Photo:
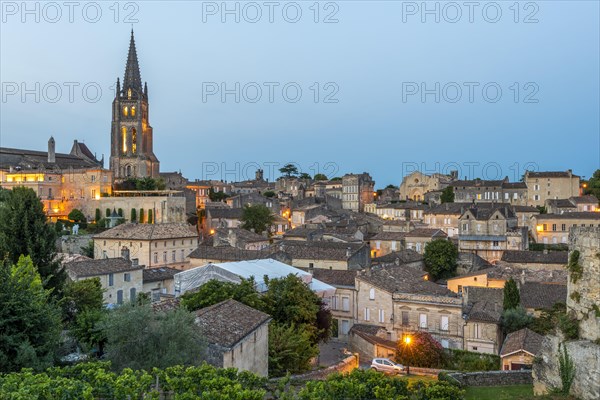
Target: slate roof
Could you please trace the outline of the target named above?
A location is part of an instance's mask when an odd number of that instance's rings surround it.
[[[521,305],[525,308],[536,309],[550,309],[557,303],[566,303],[567,299],[567,284],[532,282],[527,282],[521,285],[520,292]]]
[[[207,341],[211,344],[215,344],[228,349],[233,347],[258,328],[272,319],[269,315],[231,299],[230,299],[196,311],[196,324],[200,326],[202,332]]]
[[[533,355],[537,355],[541,347],[543,339],[543,336],[527,328],[525,328],[508,334],[504,342],[500,352],[500,356],[504,357],[523,350]]]
[[[137,240],[155,240],[185,238],[192,238],[199,237],[195,227],[185,223],[144,224],[132,223],[125,223],[103,232],[92,237],[95,239],[114,239]]]
[[[404,239],[407,234],[407,232],[397,232],[386,231],[378,233],[374,236],[369,240],[396,241],[400,241]]]
[[[42,168],[49,170],[54,168],[65,169],[81,169],[102,168],[101,162],[94,162],[74,155],[62,153],[55,153],[55,163],[48,163],[48,151],[40,151],[0,147],[0,168],[5,169],[12,167],[21,167],[23,171]]]
[[[475,287],[468,287],[464,288],[468,302],[463,312],[467,315],[467,320],[494,323],[500,323],[501,315],[503,308],[503,289],[499,288]]]
[[[593,195],[585,195],[583,196],[574,196],[569,198],[570,201],[575,204],[587,204],[592,203],[598,205],[599,201],[597,197]]]
[[[256,250],[247,250],[229,246],[211,246],[201,245],[189,254],[188,258],[203,259],[213,261],[237,261],[258,259],[263,258],[267,258],[271,252],[267,250],[262,251]]]
[[[577,206],[572,202],[568,199],[549,199],[547,201],[550,206],[560,208],[577,208]]]
[[[430,238],[434,237],[439,238],[446,238],[447,234],[443,231],[439,229],[427,228],[419,228],[411,231],[405,234],[406,237],[423,237]]]
[[[357,275],[357,271],[349,270],[335,270],[331,269],[315,268],[311,270],[306,268],[299,268],[305,271],[311,273],[314,278],[318,280],[333,286],[340,286],[355,287],[355,278]]]
[[[207,215],[211,218],[235,219],[241,219],[243,214],[243,208],[207,208]]]
[[[546,253],[542,251],[512,250],[504,250],[501,261],[513,263],[526,263],[549,264],[567,264],[568,260],[568,251],[550,251]]]
[[[369,283],[391,293],[420,294],[424,295],[456,297],[455,293],[441,286],[423,278],[426,273],[404,266],[387,266],[383,267],[372,267],[370,271],[363,271],[357,278]]]
[[[131,261],[123,258],[109,258],[105,259],[98,259],[72,262],[65,265],[65,267],[69,275],[74,278],[80,278],[98,276],[104,275],[112,273],[126,272],[141,269],[144,267],[140,265],[133,265]]]
[[[152,282],[162,281],[164,280],[173,279],[173,276],[180,271],[176,269],[168,267],[162,267],[158,268],[143,269],[143,283]]]
[[[595,212],[591,211],[589,212],[566,212],[562,214],[541,214],[536,216],[537,220],[543,220],[564,219],[573,219],[596,220],[600,220],[600,212]]]
[[[573,172],[567,171],[541,171],[537,172],[531,171],[527,171],[526,173],[529,178],[567,178],[571,176],[574,177],[580,177],[577,175],[571,173]]]
[[[426,210],[424,214],[445,215],[451,215],[449,214],[458,215],[463,215],[464,211],[472,207],[472,203],[457,202],[455,203],[445,203],[434,206]]]
[[[372,263],[393,263],[398,259],[400,264],[404,264],[409,263],[423,261],[423,256],[417,252],[411,249],[401,250],[403,251],[392,252],[382,256],[378,257],[372,259]]]
[[[465,213],[468,211],[474,216],[476,220],[486,220],[490,219],[493,214],[497,211],[506,218],[514,218],[515,216],[514,210],[510,204],[506,203],[479,203],[466,210]]]

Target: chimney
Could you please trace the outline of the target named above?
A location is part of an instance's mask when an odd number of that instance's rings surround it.
[[[48,163],[55,163],[55,141],[52,135],[48,141]]]
[[[346,251],[346,257],[348,257],[348,258],[352,255],[352,251],[351,247],[348,247]]]
[[[130,260],[130,253],[129,249],[125,246],[123,246],[121,250],[121,257],[125,259],[126,260]]]
[[[132,258],[132,266],[138,266],[139,261],[138,258],[134,258],[133,260]]]

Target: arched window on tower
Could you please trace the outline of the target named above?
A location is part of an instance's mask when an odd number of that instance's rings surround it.
[[[128,99],[131,99],[132,95],[132,90],[130,89],[132,88],[128,89],[127,96]]]
[[[126,127],[123,126],[121,129],[122,151],[124,153],[128,152],[127,151],[127,131]]]
[[[135,154],[137,153],[137,132],[136,128],[132,128],[132,153]]]
[[[132,173],[131,166],[129,165],[127,165],[126,170],[126,176],[129,177],[131,176],[131,171]]]
[[[131,108],[131,116],[134,117],[136,113],[136,108],[137,107],[133,106]]]
[[[128,116],[128,107],[126,106],[124,107],[123,108],[123,114],[124,116]]]

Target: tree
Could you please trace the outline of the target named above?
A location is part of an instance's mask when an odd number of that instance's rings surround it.
[[[398,187],[396,185],[390,184],[386,186],[385,189],[398,189]]]
[[[329,180],[331,181],[342,181],[342,178],[340,177],[334,177]]]
[[[140,208],[139,215],[139,223],[144,223],[144,219],[145,213],[143,208]]]
[[[243,210],[242,218],[241,219],[242,223],[241,228],[248,230],[254,230],[255,233],[260,234],[270,228],[274,221],[274,217],[269,208],[262,204],[256,204],[252,205],[246,205]]]
[[[108,218],[111,216],[111,212],[110,208],[106,208],[105,213],[105,217]]]
[[[310,361],[319,354],[319,349],[317,345],[313,343],[310,332],[302,327],[291,324],[283,324],[276,322],[271,322],[269,328],[269,375],[274,376],[281,376],[287,373],[296,373],[305,371],[310,369]]]
[[[302,172],[304,173],[300,173],[300,175],[298,177],[301,179],[311,180],[312,179],[310,175],[308,173]]]
[[[587,181],[581,182],[584,189],[583,193],[587,195],[592,195],[596,196],[596,198],[600,199],[600,169],[597,169],[593,174],[591,178]]]
[[[73,209],[68,215],[68,219],[74,222],[79,223],[86,222],[86,218],[82,211],[78,209]]]
[[[507,334],[530,326],[533,321],[533,317],[528,314],[523,307],[519,306],[518,307],[505,310],[502,315],[501,319],[501,323],[503,328],[504,333]]]
[[[181,305],[191,311],[195,311],[199,309],[204,308],[228,299],[233,299],[249,306],[260,310],[264,309],[264,302],[256,290],[254,279],[242,279],[239,284],[212,279],[201,286],[196,291],[185,293],[181,298]]]
[[[212,186],[209,190],[209,199],[214,202],[220,202],[224,200],[229,197],[229,195],[223,192],[216,192]]]
[[[520,295],[518,287],[516,283],[512,277],[505,283],[503,291],[504,295],[503,302],[503,309],[506,310],[513,309],[517,308],[520,304]]]
[[[82,247],[81,248],[82,255],[93,259],[94,257],[94,243],[91,239],[86,246]]]
[[[75,282],[70,281],[65,285],[63,295],[59,303],[63,312],[63,320],[68,324],[74,321],[78,313],[87,310],[99,310],[103,308],[103,290],[100,278],[96,277]]]
[[[148,211],[148,216],[147,223],[149,224],[153,224],[153,211],[154,210],[150,209]]]
[[[272,198],[276,196],[276,193],[273,191],[270,190],[268,191],[263,192],[263,196],[268,198]]]
[[[117,214],[121,217],[123,217],[124,213],[123,215],[123,209],[121,208],[119,208],[117,212]],[[110,210],[109,211],[110,213]]]
[[[430,274],[432,279],[435,280],[442,278],[448,278],[454,276],[457,267],[458,251],[455,245],[450,241],[443,239],[436,239],[426,244],[424,251],[425,270]]]
[[[324,181],[328,180],[327,176],[326,175],[321,173],[316,173],[318,174],[315,174],[313,179],[316,181]]]
[[[125,368],[152,370],[154,368],[163,368],[176,365],[197,365],[202,361],[205,346],[200,329],[195,323],[195,315],[183,308],[179,308],[163,312],[155,312],[149,304],[138,305],[124,304],[108,313],[105,320],[101,324],[101,329],[107,339],[106,352],[107,359],[111,361],[113,368],[119,371]]]
[[[298,175],[298,169],[294,164],[290,163],[288,163],[281,168],[280,167],[279,172],[283,174],[284,176],[289,178],[290,177]]]
[[[7,372],[17,371],[25,367],[39,370],[44,369],[52,365],[56,348],[58,346],[61,329],[60,309],[50,298],[51,290],[43,287],[42,281],[30,257],[20,256],[18,262],[12,265],[6,258],[0,265],[0,330],[0,372]]]
[[[101,218],[102,218],[100,209],[98,208],[96,208],[95,213],[95,217],[94,221],[97,223],[99,222]]]
[[[440,200],[441,198],[441,203],[453,203],[455,198],[455,195],[452,187],[448,186],[442,191],[441,195]]]
[[[137,212],[135,208],[132,208],[131,211],[130,216],[130,220],[132,223],[137,221]]]
[[[9,263],[16,264],[21,255],[28,255],[31,259],[41,277],[45,288],[54,288],[53,296],[58,296],[67,274],[61,267],[56,255],[56,243],[57,233],[47,222],[42,203],[32,189],[20,187],[4,192],[0,199],[0,251],[1,257],[7,256]]]
[[[433,338],[430,333],[423,331],[417,331],[397,341],[396,361],[404,365],[429,368],[440,368],[444,365],[445,359],[445,354],[442,345]]]

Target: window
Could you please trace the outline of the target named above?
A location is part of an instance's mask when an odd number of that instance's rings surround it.
[[[497,241],[493,241],[493,246],[495,247],[499,246],[499,242]]]
[[[404,326],[408,326],[409,324],[409,312],[407,311],[402,311],[401,313],[401,317],[402,325]]]
[[[184,261],[185,259],[185,250],[182,249],[181,252],[181,260]]]
[[[134,288],[130,288],[130,301],[134,302],[136,299],[136,289]]]
[[[106,250],[103,250],[103,258],[105,259],[109,258],[108,257]]]
[[[349,331],[349,321],[347,320],[342,320],[341,323],[341,331],[342,335],[347,335]]]
[[[547,231],[548,229],[547,228],[547,224],[543,224],[543,231]]]
[[[176,252],[174,249],[172,252],[172,261],[175,262],[176,260]]]
[[[442,347],[445,348],[449,348],[449,341],[446,339],[442,339],[441,342]]]
[[[131,108],[131,116],[134,117],[136,113],[136,108],[137,107],[133,106]]]
[[[127,131],[126,127],[123,126],[121,129],[122,143],[122,152],[125,153],[127,152]]]
[[[375,298],[375,289],[373,288],[371,288],[369,292],[369,298],[370,300],[374,300]]]
[[[123,292],[122,290],[118,290],[117,293],[117,304],[122,304],[123,302]]]
[[[440,330],[444,331],[448,331],[449,329],[449,320],[448,316],[444,315],[442,315],[440,321]]]
[[[163,253],[163,262],[167,262],[167,253],[165,250]]]
[[[345,296],[342,296],[342,311],[350,311],[350,301],[349,297]]]
[[[335,295],[331,297],[331,306],[332,310],[338,310],[338,296],[335,296]]]
[[[114,277],[113,273],[110,273],[108,277],[108,282],[109,282],[108,284],[109,286],[113,286],[114,284]]]
[[[364,311],[364,319],[365,321],[369,321],[370,319],[370,312],[369,308],[365,308]]]
[[[556,231],[557,225],[556,224],[552,224],[552,231]]]
[[[391,244],[391,250],[394,251],[397,249],[397,243],[396,241],[392,241]]]
[[[158,263],[158,254],[156,251],[154,254],[154,263]]]
[[[458,289],[457,287],[458,293],[462,293],[463,289],[462,291],[462,285],[458,285]]]
[[[131,280],[131,278],[130,273],[124,273],[124,281],[126,282],[130,282]]]
[[[128,116],[129,115],[128,108],[126,105],[124,108],[123,106],[123,114],[124,116]]]
[[[475,323],[473,327],[473,337],[477,339],[481,338],[481,333],[479,324]]]
[[[385,310],[379,309],[379,321],[380,323],[384,323],[385,321]]]
[[[562,224],[561,229],[563,231],[567,230],[566,229],[566,224]]]
[[[380,250],[381,246],[381,242],[380,241],[376,241],[376,249],[379,250]]]
[[[419,327],[421,328],[425,328],[425,330],[428,326],[427,319],[427,314],[421,313],[419,316]]]

